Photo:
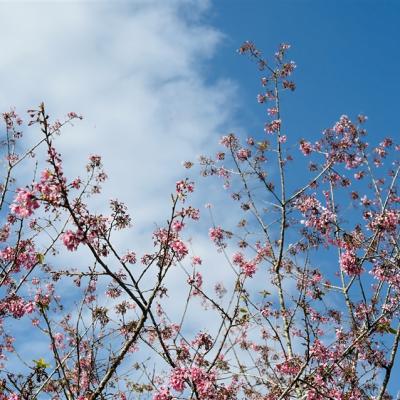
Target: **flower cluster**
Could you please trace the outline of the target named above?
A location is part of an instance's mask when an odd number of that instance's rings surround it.
[[[243,148],[239,150],[238,150],[236,154],[237,157],[239,161],[245,161],[251,157],[251,151],[248,149]]]
[[[153,233],[154,243],[156,245],[160,245],[166,249],[170,249],[178,261],[180,261],[189,253],[188,249],[186,245],[179,236],[177,231],[172,230],[168,231],[170,230],[163,228],[162,229],[158,229]]]
[[[313,150],[313,147],[311,143],[307,141],[303,140],[300,141],[300,145],[299,147],[302,153],[306,156],[310,155]]]
[[[357,257],[355,252],[354,249],[350,248],[346,248],[346,249],[340,256],[339,262],[340,264],[341,269],[346,273],[351,276],[355,276],[360,275],[363,270],[360,261]]]
[[[70,231],[72,230],[68,230],[62,235],[62,239],[63,243],[69,251],[76,251],[79,245],[85,241],[85,237],[84,233],[80,230],[75,231],[77,232]]]
[[[61,185],[59,179],[56,174],[52,173],[48,168],[42,172],[40,181],[35,184],[35,190],[40,194],[40,199],[54,206],[58,206],[62,204],[62,200],[63,190],[65,190],[65,180],[61,180]]]
[[[168,388],[160,387],[153,397],[153,400],[172,400],[172,396],[169,389]]]
[[[373,231],[384,232],[391,232],[391,233],[395,232],[398,227],[400,223],[400,211],[398,210],[389,209],[380,214],[376,215],[370,225],[370,226]]]
[[[182,240],[178,239],[171,241],[171,248],[175,253],[176,256],[179,261],[183,259],[188,253],[188,249],[186,245],[184,244]]]
[[[34,311],[35,307],[33,301],[27,301],[20,297],[15,295],[8,298],[3,299],[0,303],[0,313],[3,315],[10,314],[13,318],[18,319],[22,318],[26,314],[30,314]]]
[[[10,207],[11,211],[16,215],[21,218],[25,218],[31,216],[35,209],[39,208],[39,202],[36,197],[34,192],[30,190],[20,188],[22,189],[17,189],[17,195],[14,200]]]
[[[225,236],[224,232],[222,228],[218,226],[219,227],[214,227],[209,229],[209,236],[211,240],[215,243],[217,247],[222,248],[226,247],[226,243],[224,242],[225,238]]]
[[[275,120],[274,120],[266,124],[264,129],[266,133],[271,134],[275,133],[279,131],[281,126],[281,120],[279,119]]]
[[[187,383],[192,383],[198,392],[202,399],[212,399],[215,391],[215,387],[216,379],[215,373],[211,372],[207,372],[201,368],[196,366],[190,368],[178,367],[174,368],[170,376],[170,384],[173,389],[178,392],[183,392]]]
[[[255,259],[250,261],[247,261],[242,253],[238,252],[233,255],[232,260],[232,261],[234,265],[238,265],[242,270],[245,276],[250,277],[252,277],[255,273],[257,269],[257,264],[259,260]]]
[[[295,375],[299,372],[300,368],[300,363],[298,359],[296,358],[292,358],[287,360],[282,363],[276,365],[276,369],[281,373],[285,375]]]
[[[32,240],[21,240],[19,244],[15,247],[9,246],[6,247],[2,250],[0,250],[0,260],[2,261],[3,265],[12,264],[11,272],[18,273],[23,267],[27,270],[31,270],[40,260],[40,256],[36,249],[34,244]]]
[[[193,182],[189,182],[186,178],[186,180],[181,180],[176,183],[176,192],[178,196],[181,201],[185,201],[186,198],[188,194],[193,192],[194,190],[194,184]]]
[[[312,228],[324,234],[328,233],[332,224],[335,220],[335,216],[333,212],[327,208],[321,205],[320,201],[316,199],[314,195],[304,195],[295,200],[295,206],[302,214],[306,218],[300,222],[307,227]]]
[[[189,277],[187,281],[189,285],[191,285],[193,289],[192,290],[192,295],[195,296],[200,294],[200,290],[202,286],[203,282],[203,280],[202,275],[198,272],[196,272],[193,277]]]

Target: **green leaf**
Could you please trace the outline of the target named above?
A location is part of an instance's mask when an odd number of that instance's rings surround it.
[[[44,255],[40,253],[38,253],[36,254],[37,262],[40,264],[44,264],[44,259],[45,261]]]
[[[397,334],[397,330],[393,328],[390,326],[390,322],[383,322],[377,324],[377,331],[381,333],[391,333],[395,335]]]
[[[257,142],[258,147],[260,151],[264,151],[268,149],[268,143],[264,141],[265,142]]]
[[[46,362],[43,357],[38,360],[33,360],[37,369],[45,369],[50,367],[50,364],[46,363]]]

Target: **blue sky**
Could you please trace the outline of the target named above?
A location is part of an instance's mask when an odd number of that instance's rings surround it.
[[[210,150],[220,135],[230,131],[237,131],[245,135],[262,134],[265,110],[254,101],[260,89],[258,72],[253,64],[237,54],[236,50],[244,40],[253,40],[268,58],[282,41],[293,45],[289,55],[298,66],[294,76],[298,90],[285,98],[282,107],[288,137],[316,139],[324,128],[331,126],[342,113],[354,118],[360,112],[369,116],[367,127],[371,135],[377,139],[390,135],[395,137],[399,134],[396,116],[400,84],[397,75],[400,64],[398,40],[400,36],[398,18],[400,7],[398,1],[317,1],[295,0],[288,1],[190,0],[137,0],[129,2],[17,2],[1,3],[1,41],[5,56],[0,62],[3,89],[0,95],[0,107],[4,109],[13,106],[22,111],[44,100],[53,116],[59,117],[74,109],[86,118],[60,140],[66,152],[79,150],[83,164],[87,153],[96,152],[103,154],[111,176],[122,176],[128,158],[131,172],[140,166],[154,179],[159,175],[166,194],[180,172],[180,161]],[[142,188],[141,192],[151,192],[156,185],[141,179],[133,182]],[[134,206],[144,201],[141,197]]]
[[[387,136],[400,140],[399,114],[400,28],[400,3],[396,1],[338,1],[285,0],[279,1],[224,1],[215,2],[215,6],[210,13],[210,21],[221,29],[226,36],[223,44],[214,59],[212,69],[218,75],[227,75],[239,84],[240,119],[241,125],[248,129],[252,135],[255,130],[261,134],[265,108],[256,104],[255,94],[260,89],[257,79],[260,75],[253,64],[244,58],[231,51],[246,39],[254,42],[268,60],[279,42],[291,43],[292,48],[288,55],[298,66],[293,78],[297,84],[297,90],[285,98],[281,105],[288,137],[296,138],[317,139],[323,129],[332,126],[341,114],[347,114],[353,119],[360,113],[368,116],[367,128],[370,142],[377,143]],[[394,394],[399,388],[398,383],[392,381],[391,388]]]
[[[400,3],[396,1],[347,0],[325,1],[298,0],[266,1],[234,1],[222,0],[214,3],[207,18],[209,22],[227,35],[212,61],[209,74],[224,75],[238,82],[240,86],[241,113],[245,125],[257,130],[258,119],[253,123],[253,114],[257,108],[254,95],[259,89],[254,66],[234,54],[233,50],[244,40],[254,41],[267,57],[272,54],[278,43],[283,41],[293,45],[289,55],[296,63],[298,67],[294,78],[297,84],[297,90],[283,106],[290,134],[307,137],[318,135],[322,129],[328,127],[343,113],[353,117],[361,112],[369,116],[368,128],[371,135],[378,139],[387,135],[395,136],[399,134],[397,117],[398,107],[400,57],[399,50],[400,28],[398,21],[400,13]]]
[[[400,5],[399,1],[257,0],[137,0],[128,2],[9,2],[0,4],[0,42],[2,46],[0,108],[6,111],[11,105],[21,112],[45,101],[52,116],[61,117],[71,110],[84,115],[83,121],[65,129],[57,140],[70,176],[82,173],[88,154],[101,153],[110,180],[105,186],[104,198],[117,197],[124,200],[131,209],[135,228],[133,237],[118,239],[122,250],[133,247],[139,251],[149,245],[151,230],[168,216],[170,194],[176,181],[186,174],[180,162],[215,150],[220,136],[232,130],[244,135],[263,135],[265,108],[256,103],[260,75],[255,65],[235,52],[244,40],[254,41],[268,60],[281,41],[293,45],[289,55],[298,65],[294,75],[298,90],[282,99],[283,116],[288,138],[316,140],[323,129],[332,126],[342,113],[354,118],[359,112],[369,116],[367,127],[373,141],[379,141],[386,136],[399,137],[398,105],[400,60],[399,53],[400,23]],[[195,251],[221,263],[220,255],[211,254],[207,234],[197,237]],[[213,269],[216,279],[225,279],[223,271]],[[224,202],[216,189],[213,202]],[[223,225],[230,217],[221,215],[218,223]],[[25,136],[35,142],[35,129]],[[170,282],[178,290],[180,282]],[[207,195],[215,188],[209,185]]]

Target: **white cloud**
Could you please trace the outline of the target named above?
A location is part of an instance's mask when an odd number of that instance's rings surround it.
[[[203,21],[209,2],[193,1],[142,1],[129,2],[97,3],[92,2],[12,3],[0,5],[0,35],[4,57],[0,61],[0,75],[3,79],[0,95],[0,108],[6,111],[10,105],[22,111],[45,101],[52,117],[61,117],[71,110],[84,115],[84,120],[64,129],[57,141],[69,177],[83,173],[88,154],[101,154],[110,179],[101,198],[104,203],[110,198],[119,198],[128,204],[136,229],[116,238],[122,251],[128,248],[137,251],[139,256],[152,245],[150,235],[156,223],[162,224],[169,216],[170,200],[169,193],[174,190],[175,181],[185,175],[181,162],[212,151],[222,133],[235,127],[232,98],[237,99],[235,84],[229,80],[206,76],[204,67],[223,39],[223,34]],[[207,281],[204,286],[211,295],[214,281],[222,281],[232,290],[234,277],[222,255],[215,252],[208,238],[196,231],[194,246],[196,253],[204,258],[204,265],[201,269]],[[176,310],[182,311],[184,297],[175,297],[175,293],[187,294],[186,278],[177,267],[168,280],[174,298],[167,305],[177,319]],[[196,196],[197,207],[206,202],[221,203],[221,193],[215,188],[223,185],[213,183],[205,190],[206,181],[201,182],[206,197]],[[88,267],[79,263],[89,262],[85,252],[63,255],[61,263],[66,267]],[[200,307],[195,303],[185,325],[186,329],[201,330],[204,326],[197,326]],[[232,215],[219,213],[217,224],[232,223]],[[34,142],[40,130],[32,127],[27,136]],[[200,226],[206,235],[211,222],[207,216]],[[62,292],[68,299],[70,285],[65,285]],[[209,316],[208,329],[218,319]],[[173,303],[180,305],[175,311]],[[53,262],[60,263],[60,256]]]
[[[3,79],[0,97],[0,106],[3,111],[14,105],[21,112],[44,101],[52,117],[60,117],[72,110],[84,114],[85,120],[65,129],[58,142],[66,164],[67,171],[73,174],[81,173],[88,154],[95,153],[101,154],[110,178],[105,195],[126,200],[133,212],[138,226],[152,223],[166,217],[169,195],[176,180],[184,174],[179,163],[209,149],[211,143],[216,143],[219,134],[231,117],[231,99],[235,89],[231,82],[218,79],[207,85],[203,70],[204,62],[213,54],[224,35],[202,21],[209,2],[177,1],[136,1],[106,3],[85,2],[3,3],[0,7],[0,26],[3,56],[0,62],[0,75]],[[40,134],[34,128],[28,135]]]
[[[192,1],[188,0],[160,1],[139,0],[127,2],[27,2],[1,3],[0,8],[0,38],[3,55],[0,60],[0,72],[2,87],[0,94],[0,109],[5,111],[12,105],[20,114],[44,101],[51,116],[57,119],[72,110],[84,115],[84,120],[64,129],[56,144],[62,153],[68,177],[83,174],[88,154],[101,154],[110,179],[101,198],[106,206],[109,198],[119,198],[127,203],[135,223],[134,230],[117,239],[122,249],[131,248],[141,253],[151,245],[151,233],[156,223],[162,224],[169,217],[170,193],[174,188],[175,182],[185,174],[180,162],[211,150],[218,140],[219,134],[230,127],[232,119],[232,99],[235,94],[235,86],[231,81],[205,75],[205,66],[223,38],[223,34],[204,21],[209,1]],[[81,253],[63,256],[62,261],[68,268],[86,260]],[[41,133],[36,126],[27,130],[25,137],[34,143]],[[32,172],[26,167],[19,182],[25,184],[27,179],[32,179]]]

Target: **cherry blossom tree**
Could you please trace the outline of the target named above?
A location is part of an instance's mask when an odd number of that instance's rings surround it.
[[[103,195],[101,185],[107,178],[99,155],[90,155],[84,177],[68,177],[64,171],[62,155],[57,151],[57,137],[66,125],[83,118],[71,111],[63,121],[51,120],[43,104],[28,112],[27,124],[13,110],[3,114],[0,250],[1,279],[0,318],[0,400],[42,399],[142,399],[165,400],[179,399],[220,400],[237,399],[271,400],[296,399],[319,400],[393,399],[400,387],[395,372],[400,333],[399,308],[400,304],[399,201],[396,185],[399,173],[398,146],[391,138],[383,138],[376,146],[366,142],[365,115],[352,119],[344,115],[314,143],[305,138],[294,144],[282,118],[282,98],[296,89],[291,77],[296,65],[285,57],[290,45],[283,44],[269,61],[248,41],[238,51],[255,61],[260,71],[262,92],[257,98],[268,114],[263,136],[243,138],[231,133],[222,137],[218,154],[184,162],[188,177],[177,182],[170,199],[170,214],[152,233],[150,253],[139,249],[122,250],[116,239],[122,230],[128,231],[133,223],[126,207],[120,200],[109,200],[107,213],[98,213],[90,200]],[[225,262],[214,265],[207,254],[195,253],[187,232],[200,217],[200,212],[191,202],[191,193],[206,186],[203,178],[194,177],[197,168],[206,179],[217,178],[228,203],[229,227],[210,204],[202,218],[209,222],[209,249]],[[39,343],[44,343],[43,356],[31,360],[25,355]],[[42,135],[30,148],[22,133],[26,130]],[[71,268],[67,256],[80,254],[79,267]],[[183,306],[180,316],[171,311],[171,299]],[[215,268],[223,271],[224,281],[212,282]],[[171,275],[180,289],[171,288]],[[204,190],[204,197],[212,202],[211,194]]]

